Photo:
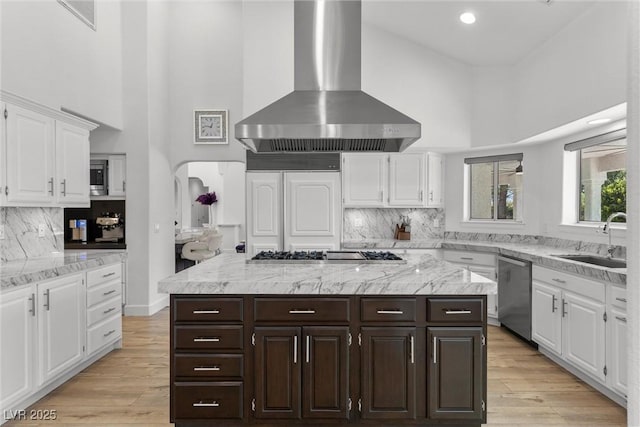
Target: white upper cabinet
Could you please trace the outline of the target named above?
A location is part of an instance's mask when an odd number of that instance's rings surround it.
[[[387,199],[388,165],[388,155],[380,154],[344,154],[342,160],[343,164],[342,175],[343,182],[342,187],[345,207],[384,207]]]
[[[437,208],[444,207],[443,174],[444,170],[443,165],[443,156],[437,153],[427,153],[427,178],[426,201],[426,206],[428,207]]]
[[[395,207],[406,207],[425,206],[424,194],[425,186],[425,156],[422,154],[393,154],[389,156],[389,194],[388,205]]]
[[[55,190],[54,155],[54,132],[55,120],[44,115],[7,103],[6,128],[7,160],[6,197],[7,203],[37,203],[41,205],[53,204],[55,200],[54,194]]]
[[[70,206],[74,205],[85,206],[89,203],[89,169],[87,166],[89,163],[89,131],[57,120],[56,125],[56,176],[58,177],[56,194],[56,198],[59,204],[66,206]]]
[[[247,216],[247,254],[252,256],[261,251],[273,251],[282,250],[281,243],[282,201],[281,189],[282,187],[281,174],[277,172],[253,172],[246,175]]]
[[[89,133],[96,125],[68,114],[48,108],[12,94],[2,91],[0,95],[3,101],[2,146],[0,146],[0,185],[3,195],[0,199],[0,206],[88,206],[90,202],[89,197]]]
[[[342,181],[343,203],[344,207],[443,207],[442,182],[442,156],[434,153],[391,154],[345,153],[342,157]],[[433,172],[428,168],[429,162],[433,165]]]
[[[108,196],[125,196],[126,190],[126,155],[110,155],[108,159]]]

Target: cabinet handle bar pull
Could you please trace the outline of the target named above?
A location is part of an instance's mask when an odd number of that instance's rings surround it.
[[[214,366],[210,367],[200,366],[202,367],[195,367],[194,366],[193,371],[199,372],[197,371],[219,371],[222,369],[218,366]]]
[[[112,307],[108,309],[104,311],[103,310],[103,314],[107,314],[116,310],[116,308],[114,307]]]
[[[475,258],[471,257],[460,257],[460,259],[465,260],[472,260]]]
[[[410,337],[410,361],[413,365],[415,362],[415,352],[414,337],[412,334]]]
[[[625,323],[627,322],[626,318],[617,316],[615,316],[616,319],[620,321]]]
[[[402,310],[387,310],[381,309],[383,310],[377,310],[377,314],[385,314],[400,315],[404,314]]]
[[[627,301],[627,299],[625,298],[616,297],[615,299],[618,301],[626,303]]]
[[[463,309],[459,310],[445,309],[445,314],[448,315],[454,315],[467,314],[471,314],[472,312],[471,310]]]
[[[221,405],[216,401],[215,401],[208,403],[201,401],[197,402],[192,404],[193,407],[218,407]]]
[[[289,314],[315,314],[316,312],[315,310],[311,309],[291,309],[293,310],[289,310]]]
[[[193,314],[218,314],[221,312],[217,309],[212,309],[214,310],[193,310]]]
[[[436,364],[437,364],[437,338],[435,335],[433,338],[433,363]]]
[[[105,337],[107,337],[116,332],[114,328],[113,330],[111,330],[108,332],[102,335]]]
[[[116,274],[115,272],[111,272],[107,274],[104,274],[102,277],[104,278],[112,276]]]
[[[116,292],[116,290],[111,290],[102,294],[104,295],[102,296],[106,296],[112,294]]]
[[[555,312],[557,308],[556,307],[556,296],[554,295],[552,295],[552,313],[554,313]]]
[[[298,339],[297,335],[294,335],[293,354],[293,363],[296,364],[297,364],[297,355]]]
[[[193,339],[193,342],[220,342],[220,338],[218,337],[197,337]]]
[[[566,282],[567,281],[556,278],[552,278],[552,280],[558,283],[560,283],[565,284]]]
[[[307,335],[306,338],[306,363],[309,363],[310,361],[310,335]]]
[[[47,289],[44,294],[46,298],[46,302],[45,302],[44,306],[48,312],[50,309],[50,289]]]

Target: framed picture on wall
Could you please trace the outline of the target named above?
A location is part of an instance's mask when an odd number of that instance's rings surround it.
[[[199,109],[194,111],[194,144],[228,144],[228,110],[212,109]]]

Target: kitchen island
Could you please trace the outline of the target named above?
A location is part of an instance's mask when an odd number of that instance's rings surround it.
[[[495,282],[428,255],[406,255],[406,263],[296,263],[274,264],[247,263],[244,254],[225,253],[159,282],[159,291],[171,294],[171,421],[178,426],[203,425],[213,422],[217,425],[327,425],[331,424],[380,425],[458,425],[477,426],[486,421],[486,295],[498,291]]]

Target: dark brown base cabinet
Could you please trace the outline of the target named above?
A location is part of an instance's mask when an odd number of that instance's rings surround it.
[[[486,296],[261,296],[171,295],[171,379],[170,420],[177,426],[235,426],[249,424],[267,426],[338,425],[437,425],[478,426],[486,421]]]

